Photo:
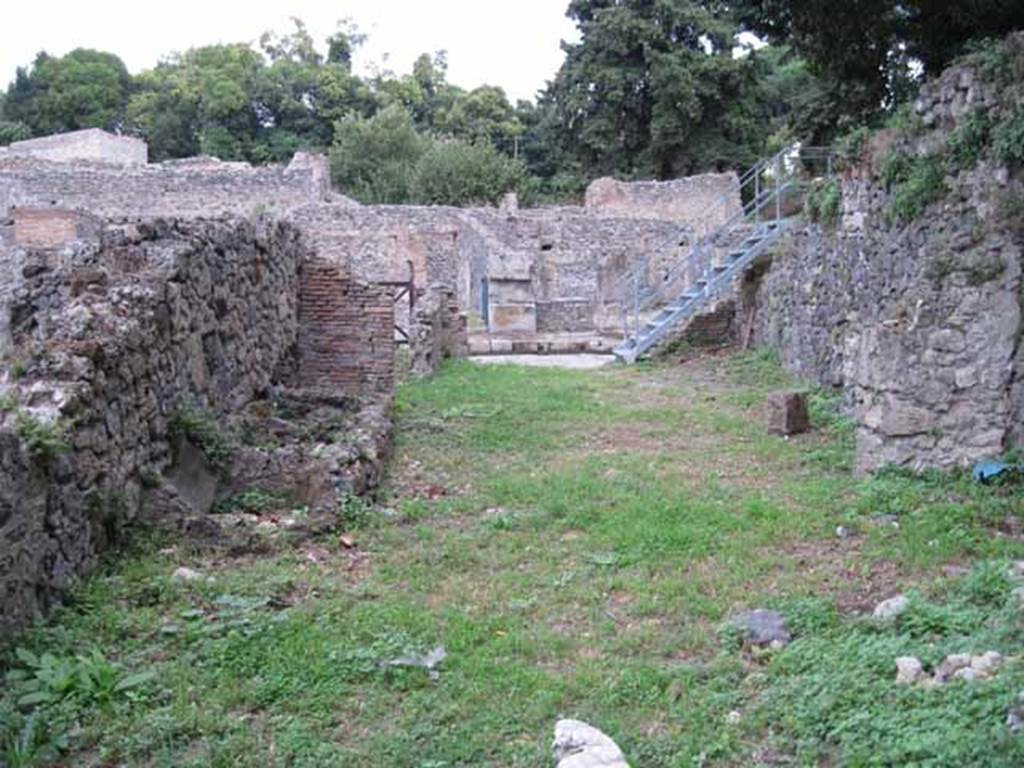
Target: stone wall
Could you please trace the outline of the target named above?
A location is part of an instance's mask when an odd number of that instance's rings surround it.
[[[1024,231],[1003,212],[1024,200],[1024,179],[984,160],[971,170],[946,173],[947,192],[914,220],[902,224],[891,211],[893,197],[882,176],[887,156],[895,148],[914,156],[941,155],[951,134],[971,115],[1015,108],[999,104],[1002,96],[969,67],[957,66],[924,88],[916,107],[925,128],[911,138],[888,133],[874,136],[860,161],[841,178],[844,206],[842,221],[834,231],[814,225],[797,228],[787,236],[769,263],[750,271],[740,292],[740,329],[748,329],[754,343],[775,347],[787,367],[806,378],[844,390],[846,405],[857,426],[857,467],[866,472],[890,464],[915,468],[965,466],[981,458],[997,456],[1024,442],[1022,368]]]
[[[461,311],[454,290],[438,283],[429,288],[418,298],[409,334],[409,342],[411,355],[410,370],[414,376],[428,376],[436,373],[445,359],[463,357],[468,354],[467,321],[465,313]]]
[[[369,420],[342,430],[353,442],[330,440],[313,452],[290,440],[277,451],[262,446],[282,438],[283,419],[271,419],[267,438],[236,453],[232,479],[302,482],[311,509],[329,508],[336,493],[363,490],[378,479],[387,437],[392,375],[390,301],[382,302],[380,291],[309,264],[310,250],[295,226],[265,218],[257,220],[145,220],[106,225],[95,237],[46,248],[18,247],[10,231],[0,232],[0,256],[18,268],[17,280],[9,283],[4,314],[11,342],[0,370],[0,560],[0,632],[47,608],[78,575],[88,570],[124,524],[138,517],[205,513],[218,484],[174,427],[183,409],[197,409],[225,422],[246,410],[254,399],[281,400],[339,425],[346,411],[368,401]],[[60,436],[70,451],[49,450],[39,436]],[[298,332],[303,316],[317,336]],[[333,359],[318,359],[315,354],[328,346]]]
[[[298,154],[287,167],[260,167],[200,158],[155,164],[118,165],[135,141],[97,131],[49,137],[32,144],[40,154],[15,146],[0,155],[0,215],[16,207],[81,209],[102,217],[198,216],[269,213],[285,216],[303,231],[321,257],[367,282],[407,280],[411,272],[420,290],[437,283],[453,287],[463,309],[475,312],[497,333],[534,333],[540,327],[546,332],[617,331],[616,294],[625,273],[641,262],[656,274],[700,233],[724,220],[740,207],[734,174],[713,174],[670,182],[619,183],[608,180],[593,184],[586,207],[554,207],[521,210],[511,202],[502,208],[465,209],[427,206],[360,206],[330,191],[326,157]],[[484,285],[496,302],[483,314]],[[517,295],[502,304],[503,294]],[[529,297],[520,297],[525,284]]]
[[[603,315],[607,295],[630,266],[644,259],[654,269],[671,258],[679,236],[679,225],[668,221],[606,217],[571,207],[511,210],[408,206],[358,206],[323,204],[300,207],[289,214],[324,259],[343,266],[360,279],[372,282],[409,279],[411,262],[416,284],[421,290],[437,282],[455,288],[461,308],[482,315],[483,283],[488,282],[490,305],[487,319],[493,332],[531,333],[541,324],[545,331],[558,332],[599,329],[614,324]],[[549,308],[546,319],[539,320],[541,304]],[[572,312],[557,311],[562,305],[575,307]]]
[[[137,138],[115,135],[99,129],[87,129],[15,142],[7,147],[5,154],[11,156],[32,157],[55,162],[91,162],[122,166],[132,166],[145,165],[148,160],[148,148],[146,142]]]
[[[734,173],[706,174],[663,182],[624,182],[609,178],[598,179],[588,186],[585,197],[586,210],[594,214],[608,217],[652,219],[675,222],[691,227],[695,235],[700,236],[723,224],[740,211],[741,207],[738,179]]]
[[[298,154],[289,165],[253,167],[245,163],[232,163],[203,158],[127,167],[95,162],[59,162],[15,155],[0,155],[0,217],[15,207],[57,207],[83,210],[108,218],[168,216],[214,216],[227,213],[245,216],[264,213],[280,214],[294,207],[327,199],[329,195],[329,179],[325,157]]]

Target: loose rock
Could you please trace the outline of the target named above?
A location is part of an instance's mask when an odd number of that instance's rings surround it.
[[[973,656],[971,659],[970,667],[979,678],[986,679],[994,676],[1002,662],[1004,657],[999,653],[994,651],[990,651],[978,656]]]
[[[767,400],[768,422],[768,430],[773,433],[786,436],[803,433],[810,429],[810,422],[805,394],[796,392],[783,392],[769,393]]]
[[[970,667],[972,658],[969,654],[949,654],[936,670],[935,675],[936,682],[940,683],[945,682],[954,676],[959,670]]]
[[[758,609],[736,615],[730,619],[730,625],[743,631],[747,641],[758,646],[770,646],[781,647],[786,645],[792,640],[792,636],[786,627],[784,617],[777,612],[763,609]]]
[[[908,605],[908,600],[904,595],[899,594],[878,604],[873,611],[874,618],[884,620],[889,620],[897,617],[904,613]]]
[[[896,683],[902,685],[908,685],[916,683],[920,681],[925,677],[922,663],[915,657],[910,656],[906,657],[900,657],[896,659],[897,674]]]
[[[173,573],[171,577],[174,582],[185,583],[199,581],[203,579],[203,574],[195,570],[185,567],[178,567]]]
[[[624,756],[615,742],[604,733],[586,723],[576,720],[566,719],[558,721],[555,727],[555,735],[552,749],[558,768],[629,768]]]

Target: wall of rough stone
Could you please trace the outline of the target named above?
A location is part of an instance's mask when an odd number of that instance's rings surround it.
[[[166,216],[214,216],[227,213],[241,215],[268,213],[280,214],[294,207],[328,199],[329,181],[326,158],[300,154],[287,166],[251,166],[245,163],[222,162],[207,157],[149,165],[121,166],[97,162],[61,162],[9,154],[0,156],[0,217],[15,207],[55,207],[85,210],[100,216],[112,218]]]
[[[808,225],[791,231],[768,264],[759,264],[747,276],[740,292],[739,329],[748,331],[754,343],[775,347],[788,368],[807,378],[844,390],[847,408],[857,424],[857,467],[866,472],[890,464],[915,468],[964,466],[1024,443],[1022,370],[1024,231],[1001,213],[1009,200],[1024,201],[1024,180],[985,161],[971,170],[946,175],[949,191],[915,220],[904,224],[891,215],[892,196],[883,179],[883,163],[897,138],[891,133],[874,137],[861,161],[841,178],[844,206],[842,221],[836,231]],[[926,129],[912,139],[899,139],[911,155],[943,151],[949,136],[970,115],[998,108],[1000,96],[971,69],[957,66],[924,88],[916,107]]]
[[[21,406],[5,414],[0,433],[8,448],[0,484],[0,611],[5,625],[24,618],[26,611],[45,607],[75,575],[91,567],[113,515],[129,520],[139,514],[146,477],[157,476],[172,463],[169,423],[183,398],[193,398],[218,412],[239,406],[272,382],[274,371],[295,343],[298,266],[307,251],[294,228],[272,223],[158,221],[105,229],[97,242],[63,252],[50,249],[25,252],[23,280],[10,309],[16,353],[26,372],[14,383],[5,368],[7,396],[16,395]],[[31,446],[21,439],[18,418],[47,423],[58,417],[71,428],[65,438],[71,450],[50,463],[32,456]]]
[[[0,424],[0,632],[14,626],[51,603],[77,575],[87,571],[121,525],[139,516],[208,511],[193,505],[191,483],[173,480],[183,446],[172,437],[172,425],[181,408],[195,406],[224,419],[243,410],[254,398],[276,393],[316,412],[342,409],[362,396],[372,394],[370,427],[354,430],[354,443],[338,442],[316,456],[293,445],[278,451],[250,449],[234,472],[237,477],[263,477],[274,467],[291,467],[288,477],[309,476],[330,492],[347,488],[362,490],[379,475],[391,399],[392,365],[390,301],[382,301],[380,289],[358,285],[332,267],[328,274],[309,262],[311,252],[295,226],[267,219],[158,219],[106,225],[92,240],[72,240],[59,247],[25,248],[14,245],[13,226],[0,228],[0,254],[18,268],[17,281],[10,284],[4,313],[11,343],[0,370],[0,395],[5,403]],[[25,425],[53,425],[71,450],[49,458],[34,449]],[[322,348],[331,354],[330,360],[315,357]]]
[[[455,291],[442,284],[436,284],[423,292],[417,300],[409,335],[409,344],[411,356],[410,367],[411,373],[416,376],[428,376],[437,372],[444,360],[468,355],[467,321],[466,314],[461,311]]]
[[[137,138],[116,135],[99,129],[86,129],[77,131],[26,140],[13,143],[6,148],[6,154],[11,156],[32,157],[55,162],[92,162],[123,166],[145,165],[148,160],[148,148],[146,142]]]
[[[306,206],[292,211],[289,218],[301,227],[322,257],[346,268],[361,279],[371,281],[408,279],[410,261],[419,288],[438,283],[454,287],[462,308],[481,314],[483,280],[489,281],[491,329],[496,332],[533,332],[539,325],[549,332],[591,330],[617,324],[604,316],[605,298],[628,268],[645,259],[653,269],[670,260],[679,235],[679,225],[668,221],[605,217],[572,207],[511,210],[408,206],[354,206],[326,204]]]
[[[730,173],[705,174],[663,182],[624,182],[609,178],[598,179],[588,186],[585,197],[585,208],[591,213],[607,217],[653,219],[676,222],[692,228],[695,235],[700,236],[723,224],[740,211],[741,203],[737,175]]]

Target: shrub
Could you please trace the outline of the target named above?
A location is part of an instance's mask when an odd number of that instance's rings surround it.
[[[230,436],[222,429],[215,416],[191,401],[181,404],[171,420],[170,433],[173,440],[184,438],[200,449],[211,465],[222,469],[233,454],[233,442]]]
[[[992,129],[992,150],[995,157],[999,162],[1009,167],[1018,168],[1024,166],[1024,107],[1018,107],[1014,112],[1004,119]]]
[[[411,186],[413,200],[417,203],[460,206],[465,205],[495,203],[507,192],[523,193],[526,187],[527,170],[522,162],[501,153],[488,144],[471,144],[459,141],[436,143],[421,158],[416,167]]]
[[[842,209],[842,194],[841,187],[838,181],[834,179],[816,182],[805,198],[805,212],[810,220],[829,226],[833,226],[838,222]]]
[[[28,126],[23,123],[4,120],[0,120],[0,146],[27,139],[31,137],[31,132]]]
[[[923,122],[920,117],[915,111],[912,103],[906,102],[894,111],[885,122],[884,128],[895,130],[901,135],[905,137],[910,137],[919,135],[923,132],[924,128]]]
[[[992,126],[990,121],[985,115],[975,114],[961,124],[958,130],[949,136],[946,149],[952,167],[957,170],[969,170],[975,166],[984,153],[988,143]]]
[[[45,422],[39,420],[29,414],[23,412],[16,415],[15,426],[18,435],[26,445],[31,455],[38,461],[47,465],[69,449],[68,445],[64,442],[64,428],[61,421]]]
[[[330,151],[330,160],[332,179],[342,192],[365,204],[394,204],[408,202],[411,198],[411,185],[417,163],[427,149],[429,141],[417,133],[410,115],[401,105],[394,104],[369,119],[352,113],[335,124],[335,141]]]
[[[235,513],[261,514],[280,509],[288,504],[287,495],[277,491],[269,491],[258,488],[251,488],[220,500],[215,504],[213,510],[214,514]]]
[[[867,141],[871,135],[871,129],[866,126],[861,126],[836,139],[835,146],[837,157],[841,166],[848,166],[859,161],[862,156]]]
[[[947,192],[944,163],[940,157],[934,156],[912,158],[900,153],[894,153],[887,161],[883,170],[883,175],[893,194],[890,204],[890,210],[897,220],[905,223],[913,220],[920,216],[929,204],[943,197]]]

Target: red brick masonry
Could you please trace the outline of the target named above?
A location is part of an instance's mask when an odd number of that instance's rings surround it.
[[[388,289],[356,282],[338,267],[319,261],[309,261],[301,267],[299,305],[299,385],[354,396],[392,394],[394,385],[394,302]]]

